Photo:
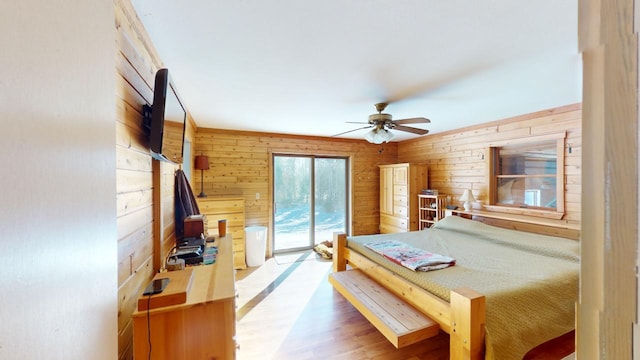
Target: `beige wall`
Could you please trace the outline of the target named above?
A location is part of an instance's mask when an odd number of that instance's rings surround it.
[[[0,157],[2,165],[0,180],[0,240],[2,252],[2,274],[0,278],[0,359],[113,359],[117,358],[117,312],[115,188],[114,67],[113,1],[41,1],[2,1],[0,13],[1,54],[0,59]]]

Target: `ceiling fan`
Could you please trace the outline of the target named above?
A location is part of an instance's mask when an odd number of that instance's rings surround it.
[[[393,137],[393,133],[389,129],[397,130],[423,135],[427,134],[429,130],[406,126],[404,124],[430,123],[429,119],[421,117],[393,120],[391,115],[383,112],[388,104],[389,103],[378,103],[374,105],[378,113],[370,115],[369,116],[368,122],[349,122],[347,123],[368,124],[367,126],[351,130],[334,135],[334,137],[362,129],[372,128],[373,129],[365,134],[365,139],[372,143],[379,144],[390,141]]]

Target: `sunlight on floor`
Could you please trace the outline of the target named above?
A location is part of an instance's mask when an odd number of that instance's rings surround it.
[[[238,293],[237,308],[246,310],[248,305],[252,306],[237,323],[237,339],[240,346],[236,357],[241,360],[260,359],[270,359],[281,345],[321,281],[326,281],[331,262],[324,259],[313,253],[304,261],[279,264],[274,258],[268,259],[262,266],[238,271],[236,275],[236,286]],[[305,271],[295,271],[299,269]]]

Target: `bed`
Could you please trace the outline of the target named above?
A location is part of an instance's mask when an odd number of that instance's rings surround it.
[[[349,267],[358,269],[438,323],[441,329],[450,335],[450,358],[521,359],[531,349],[538,345],[571,332],[575,326],[575,305],[577,301],[579,273],[579,243],[573,240],[506,229],[455,216],[449,216],[436,223],[433,227],[420,231],[403,233],[347,237],[342,234],[334,234],[334,271],[345,271]],[[364,244],[386,240],[396,240],[443,255],[453,257],[457,264],[446,269],[424,272],[415,272],[391,261],[367,248]]]

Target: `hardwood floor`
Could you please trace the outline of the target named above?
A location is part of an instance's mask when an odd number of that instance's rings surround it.
[[[328,283],[327,278],[331,268],[331,262],[319,258],[312,251],[306,261],[278,264],[275,259],[268,259],[263,266],[237,272],[238,304],[238,320],[237,331],[240,348],[237,354],[240,360],[263,359],[380,359],[448,359],[448,337],[445,333],[430,341],[398,350],[379,332]]]
[[[448,335],[444,333],[423,342],[398,350],[328,283],[327,277],[331,270],[331,262],[322,259],[313,252],[278,262],[273,258],[267,260],[263,266],[238,271],[236,275],[238,293],[237,336],[240,347],[236,357],[240,360],[267,359],[289,360],[322,359],[361,359],[365,360],[418,359],[449,359]],[[547,352],[526,359],[561,359],[567,355],[565,343],[563,348],[554,354]],[[307,260],[294,262],[295,258]]]

